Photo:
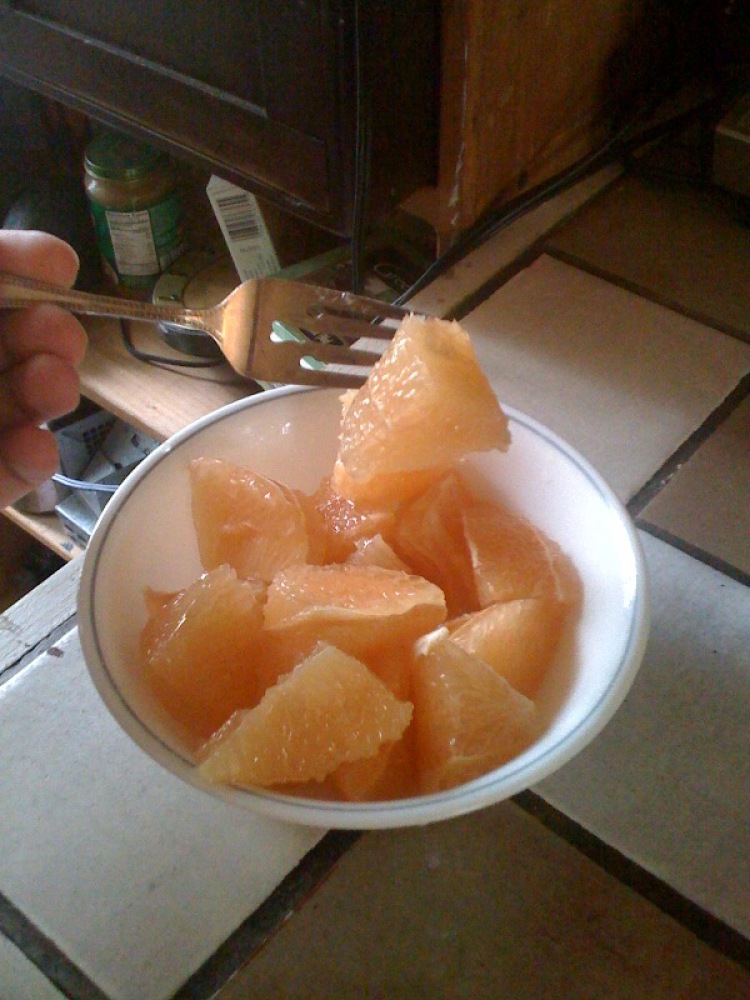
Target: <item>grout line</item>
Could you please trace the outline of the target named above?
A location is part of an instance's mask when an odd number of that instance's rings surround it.
[[[508,263],[455,303],[450,308],[442,318],[460,320],[472,312],[510,280],[540,257],[547,254],[553,257],[554,253],[549,250],[549,243],[559,231],[563,230],[596,201],[606,196],[622,179],[623,174],[619,174],[608,181],[588,199],[577,206],[569,213],[558,219],[545,232],[541,233]]]
[[[714,317],[686,307],[677,301],[666,296],[662,296],[646,286],[631,281],[594,264],[576,255],[544,243],[541,252],[562,262],[655,303],[685,317],[745,343],[750,343],[750,332],[719,321]]]
[[[637,893],[717,952],[750,971],[750,941],[739,932],[630,859],[549,803],[537,792],[527,791],[514,796],[512,801],[555,834],[564,840],[618,881]]]
[[[230,936],[217,950],[183,985],[174,995],[172,1000],[210,1000],[226,982],[258,952],[331,873],[342,856],[355,844],[362,834],[358,831],[332,830],[325,834],[321,841],[310,850],[269,896]]]
[[[634,517],[640,514],[655,497],[679,471],[682,467],[725,421],[750,394],[750,372],[743,376],[735,387],[725,398],[673,453],[644,485],[627,503],[628,512]]]
[[[637,527],[663,542],[683,552],[687,555],[741,584],[750,587],[750,573],[736,566],[700,547],[643,518],[636,518],[635,522]]]
[[[449,273],[455,282],[460,271],[477,268],[479,283],[467,291],[441,314],[441,318],[457,319],[471,311],[522,268],[529,265],[540,253],[547,240],[570,223],[594,201],[606,194],[621,178],[621,167],[613,163],[578,181],[573,187],[520,215],[487,237],[456,263]],[[516,249],[511,258],[504,250],[507,241],[514,242],[514,235],[522,245]],[[423,292],[436,291],[447,276],[440,276]],[[499,268],[494,262],[490,272],[488,265],[490,258],[494,259],[496,249],[501,259]],[[555,212],[555,205],[566,205],[560,213]],[[523,235],[530,225],[535,234]],[[550,221],[544,222],[551,211],[555,217]],[[583,201],[579,198],[584,191]]]
[[[588,199],[580,204],[567,216],[559,219],[544,233],[540,235],[537,243],[546,247],[548,241],[553,240],[557,234],[563,231],[569,226],[585,216],[588,211],[599,202],[603,202],[629,178],[629,169],[627,159],[618,158],[613,165],[617,167],[617,172]]]
[[[453,305],[445,314],[444,319],[460,321],[477,308],[510,280],[533,263],[541,254],[539,242],[535,242],[520,254],[516,258]]]
[[[441,318],[460,320],[474,310],[519,272],[532,264],[545,250],[548,241],[559,231],[563,229],[594,202],[606,195],[622,178],[621,170],[606,178],[607,172],[615,169],[615,163],[602,168],[594,174],[577,182],[571,190],[580,190],[597,178],[605,177],[598,188],[588,197],[554,220],[549,227],[534,237],[510,260],[451,305]],[[495,240],[522,226],[524,221],[532,219],[545,211],[545,204],[536,207],[488,237],[456,264],[456,269],[476,255],[486,252]],[[552,198],[548,204],[552,205],[566,197],[564,191]],[[441,278],[437,278],[425,291],[433,290],[440,285]]]
[[[11,663],[6,667],[0,669],[0,687],[40,656],[47,652],[61,639],[76,627],[77,617],[75,611],[67,619],[56,626],[33,646],[29,648],[15,661]]]
[[[107,1000],[106,994],[76,965],[66,956],[52,940],[48,937],[4,895],[0,891],[0,932],[19,949],[22,954],[69,1000]]]

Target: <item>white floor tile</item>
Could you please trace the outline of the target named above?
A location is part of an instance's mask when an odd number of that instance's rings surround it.
[[[461,322],[473,336],[479,358],[501,399],[542,421],[575,446],[605,477],[621,499],[630,499],[725,397],[750,368],[750,346],[550,257],[542,257],[515,277]]]
[[[608,843],[747,936],[750,932],[750,749],[747,724],[750,717],[750,589],[648,535],[642,535],[652,582],[653,628],[643,665],[626,702],[604,732],[580,755],[537,788],[545,798]]]
[[[125,736],[109,715],[89,679],[75,632],[0,688],[0,890],[113,1000],[156,1000],[167,997],[253,912],[320,837],[320,832],[256,817],[194,791],[151,761]]]

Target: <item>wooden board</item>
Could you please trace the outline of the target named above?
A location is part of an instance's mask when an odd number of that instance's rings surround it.
[[[81,371],[82,394],[113,414],[158,440],[163,440],[193,421],[225,404],[249,395],[254,391],[253,384],[241,379],[226,365],[215,368],[187,369],[170,369],[141,361],[131,356],[125,347],[119,322],[101,319],[87,319],[85,324],[89,334],[89,347]],[[187,358],[166,345],[152,326],[145,324],[133,324],[134,340],[141,350],[178,359]]]
[[[59,627],[70,620],[75,612],[76,596],[83,560],[74,560],[47,579],[30,593],[21,599],[0,616],[0,679],[15,667]]]
[[[8,507],[3,512],[6,518],[15,525],[22,529],[27,535],[43,544],[60,557],[68,561],[81,554],[81,548],[73,542],[63,527],[55,513],[39,514],[29,514],[21,512],[14,507]]]
[[[440,245],[447,245],[494,203],[500,204],[573,164],[609,136],[614,125],[638,109],[639,95],[652,85],[656,90],[679,75],[687,79],[697,45],[710,46],[711,9],[695,12],[655,12],[650,0],[475,0],[447,0],[443,3],[439,210]]]

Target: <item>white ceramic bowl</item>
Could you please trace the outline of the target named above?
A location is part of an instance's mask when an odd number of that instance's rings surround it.
[[[535,420],[508,408],[513,443],[506,454],[489,453],[469,459],[470,474],[537,524],[571,556],[583,580],[584,600],[580,618],[561,650],[538,699],[546,725],[542,737],[521,755],[500,768],[458,788],[428,796],[374,804],[336,803],[212,785],[202,780],[184,747],[152,705],[135,665],[138,636],[145,619],[144,587],[171,590],[187,586],[201,571],[190,513],[188,462],[201,454],[237,461],[298,488],[313,491],[332,466],[337,440],[340,406],[336,390],[308,390],[291,387],[272,391],[231,404],[184,429],[151,454],[121,486],[100,518],[85,557],[79,596],[79,630],[84,653],[93,681],[115,719],[147,754],[190,784],[237,805],[288,820],[324,828],[381,828],[420,824],[460,815],[499,801],[533,785],[568,761],[595,737],[623,701],[640,664],[648,630],[647,583],[640,545],[628,515],[606,484],[580,455]]]

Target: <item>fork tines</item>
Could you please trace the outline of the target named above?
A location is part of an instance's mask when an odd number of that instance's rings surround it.
[[[271,324],[270,336],[272,355],[267,356],[271,367],[279,373],[278,377],[301,384],[340,386],[359,386],[365,381],[371,368],[382,357],[376,343],[391,340],[398,325],[413,310],[349,292],[296,282],[278,283],[266,278],[265,289],[274,291],[275,307],[268,303],[268,314],[275,314],[276,318]],[[255,360],[255,369],[260,370],[262,363],[258,355]],[[290,285],[295,285],[291,295]],[[375,340],[375,345],[366,342]]]
[[[400,320],[411,312],[408,308],[350,292],[331,289],[326,287],[309,285],[305,287],[313,294],[307,296],[307,301],[324,306],[327,312],[357,319],[375,321],[386,318]]]
[[[358,367],[371,367],[380,359],[381,353],[360,348],[315,342],[301,342],[286,341],[273,345],[290,358],[302,359],[308,355],[321,364]]]
[[[400,322],[411,312],[406,308],[348,292],[317,286],[306,286],[304,319],[302,325],[316,335],[329,334],[349,342],[365,337],[372,337],[390,339],[395,331],[393,321]]]

